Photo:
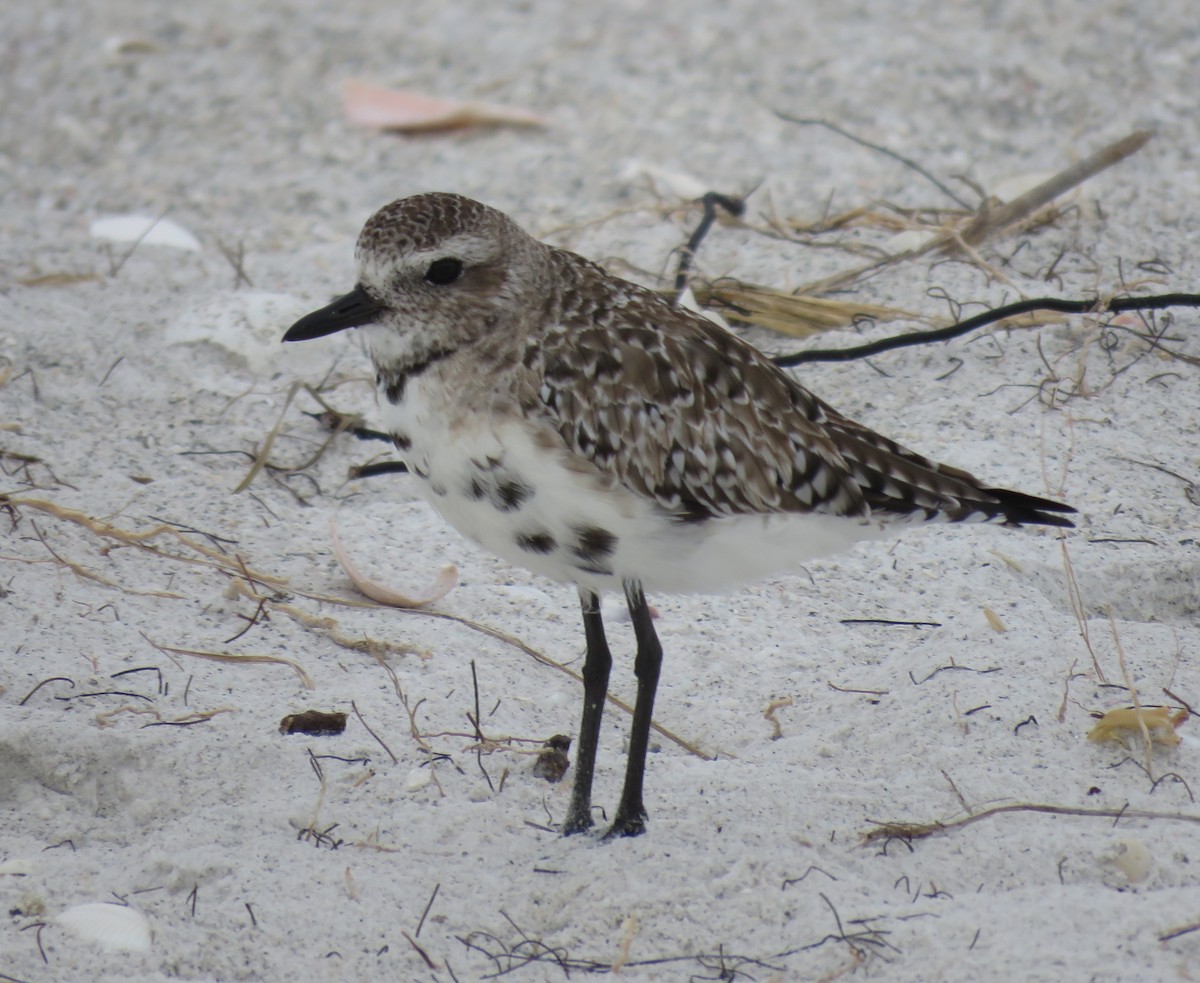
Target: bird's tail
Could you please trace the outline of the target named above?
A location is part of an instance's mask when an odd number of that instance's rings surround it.
[[[1065,515],[1076,514],[1076,509],[1063,503],[1007,489],[986,488],[982,491],[996,500],[995,504],[988,503],[989,518],[1016,526],[1030,524],[1074,528],[1074,523]]]

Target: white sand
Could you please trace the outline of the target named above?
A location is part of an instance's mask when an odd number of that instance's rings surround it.
[[[328,394],[337,407],[372,412],[366,359],[348,335],[285,351],[273,342],[293,318],[352,285],[352,242],[366,216],[392,198],[434,188],[472,194],[590,257],[659,273],[698,216],[657,217],[649,190],[620,176],[628,158],[680,170],[731,193],[764,181],[751,210],[809,220],[882,199],[913,207],[948,201],[912,170],[828,132],[781,122],[769,110],[827,118],[916,160],[944,180],[961,173],[982,184],[1057,168],[1141,126],[1160,131],[1141,154],[1087,184],[1053,226],[994,238],[981,254],[1008,282],[965,262],[918,263],[868,281],[856,296],[942,317],[942,291],[974,311],[1025,295],[1087,296],[1153,275],[1150,292],[1197,289],[1199,36],[1189,4],[1053,3],[968,4],[627,2],[580,14],[549,0],[476,9],[470,4],[49,2],[5,7],[0,134],[0,493],[75,509],[127,531],[179,522],[260,573],[287,579],[288,602],[308,618],[333,617],[343,638],[383,640],[422,741],[378,662],[279,610],[245,631],[256,604],[228,596],[225,572],[119,544],[26,503],[0,514],[0,895],[0,980],[476,980],[540,952],[514,979],[563,979],[543,945],[577,968],[625,962],[623,980],[831,979],[854,968],[875,980],[1196,980],[1200,932],[1159,939],[1200,919],[1200,846],[1196,722],[1153,758],[1155,788],[1136,750],[1087,742],[1091,712],[1127,704],[1107,606],[1143,701],[1164,703],[1163,687],[1200,706],[1197,505],[1185,495],[1200,466],[1198,369],[1081,320],[802,371],[803,380],[850,415],[998,484],[1063,497],[1080,509],[1079,529],[1065,537],[1104,686],[1068,602],[1062,550],[1053,533],[979,527],[922,529],[725,598],[653,598],[667,655],[657,720],[717,759],[705,762],[660,738],[648,770],[649,835],[611,844],[555,836],[570,784],[547,785],[514,753],[471,751],[472,659],[488,736],[542,739],[577,727],[579,686],[517,648],[446,619],[321,604],[290,591],[354,595],[329,550],[332,515],[359,564],[379,579],[416,588],[453,561],[462,583],[436,610],[484,624],[578,668],[584,646],[573,593],[480,554],[416,501],[404,477],[344,481],[377,447],[341,438],[305,474],[233,492],[297,378],[355,379]],[[552,127],[405,138],[377,135],[342,122],[337,85],[349,77],[526,107],[549,116]],[[859,262],[854,256],[716,228],[699,259],[705,272],[792,287]],[[1185,814],[1185,820],[1006,813],[921,842],[863,845],[871,821],[961,818],[965,802]],[[146,914],[154,936],[149,952],[114,952],[70,934],[55,918],[68,907],[117,897]],[[202,244],[201,251],[144,244],[113,271],[126,249],[88,236],[98,217],[165,213]],[[354,716],[342,737],[281,737],[278,719],[306,707],[350,711],[351,700],[399,760],[394,763]],[[304,394],[287,411],[272,459],[300,464],[323,440]],[[611,810],[618,792],[627,715],[611,709],[604,728],[596,801]],[[286,665],[224,665],[156,650],[158,646],[294,658],[313,678],[311,692]],[[617,694],[633,695],[628,619],[609,603]],[[178,338],[222,322],[228,338],[260,337],[248,359]],[[1170,333],[1195,357],[1198,314],[1180,309]],[[937,629],[840,624],[849,617],[933,621]],[[1121,849],[1149,858],[1133,883],[1115,862]],[[241,287],[220,246],[245,249]],[[784,697],[778,741],[762,711]],[[223,709],[195,726],[144,726]],[[324,797],[308,753],[362,761],[323,759]],[[60,273],[91,277],[61,286],[35,280]],[[432,785],[422,743],[441,755]],[[161,550],[199,557],[165,535]],[[111,38],[148,42],[121,54]],[[313,823],[329,840],[297,839]],[[887,231],[842,234],[880,243]]]

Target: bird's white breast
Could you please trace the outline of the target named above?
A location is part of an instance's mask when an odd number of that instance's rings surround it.
[[[714,593],[797,567],[807,560],[838,551],[882,533],[880,522],[819,515],[781,514],[725,517],[686,523],[667,515],[657,504],[616,483],[559,445],[549,449],[543,425],[513,413],[502,416],[466,411],[434,371],[410,381],[401,402],[393,405],[380,395],[386,429],[410,442],[404,455],[427,500],[459,532],[511,563],[558,581],[579,584],[598,591],[620,589],[623,579],[639,580],[647,591]]]

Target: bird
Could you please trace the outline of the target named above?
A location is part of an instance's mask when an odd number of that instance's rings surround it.
[[[435,192],[400,198],[370,216],[356,242],[357,282],[351,291],[292,324],[282,341],[299,342],[354,328],[362,333],[373,367],[383,426],[429,503],[460,533],[513,564],[577,589],[584,628],[583,702],[571,795],[559,830],[568,836],[593,829],[592,785],[612,659],[601,614],[602,594],[623,593],[636,641],[634,672],[637,682],[623,787],[606,839],[642,834],[647,827],[644,787],[646,754],[663,654],[646,593],[720,592],[795,569],[804,562],[920,523],[973,521],[1071,527],[1069,505],[985,484],[964,470],[934,462],[836,411],[758,349],[728,329],[572,252],[543,243],[495,208],[456,194]]]

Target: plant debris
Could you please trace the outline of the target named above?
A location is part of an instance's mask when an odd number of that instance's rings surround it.
[[[344,712],[328,712],[316,710],[308,710],[295,714],[290,714],[282,718],[279,727],[280,733],[286,735],[303,734],[313,736],[328,736],[342,734],[345,730],[348,715]]]
[[[549,123],[545,118],[525,110],[488,103],[439,98],[408,90],[390,89],[351,79],[344,82],[342,89],[343,111],[348,121],[367,127],[405,132],[440,131],[482,125],[496,126],[541,127]]]

